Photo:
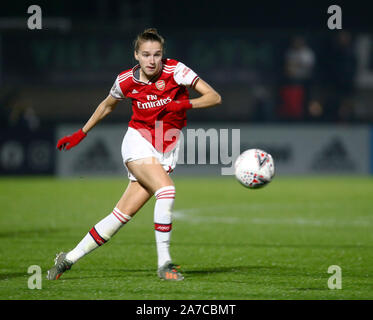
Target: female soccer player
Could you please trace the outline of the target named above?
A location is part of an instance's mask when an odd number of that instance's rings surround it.
[[[179,149],[178,133],[186,124],[186,110],[210,107],[221,103],[221,96],[193,71],[182,63],[176,60],[163,58],[164,48],[164,38],[158,34],[156,29],[148,29],[137,36],[134,45],[134,55],[139,64],[118,75],[109,95],[102,101],[85,125],[76,132],[59,140],[56,147],[60,150],[69,150],[85,138],[90,130],[106,116],[114,110],[120,100],[127,98],[132,99],[133,114],[122,144],[122,156],[130,181],[127,188],[111,213],[95,225],[74,249],[66,253],[62,252],[56,256],[54,266],[48,271],[47,278],[55,281],[78,260],[106,242],[139,211],[142,206],[155,194],[156,200],[154,211],[154,222],[158,261],[158,275],[161,279],[178,281],[184,279],[177,266],[173,264],[169,250],[172,222],[172,210],[175,197],[174,183],[168,174],[175,168]],[[189,99],[188,87],[195,89],[201,95],[195,99]]]

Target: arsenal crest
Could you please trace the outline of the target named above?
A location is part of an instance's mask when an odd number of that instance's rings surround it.
[[[159,90],[163,91],[165,88],[165,81],[163,80],[158,80],[155,84],[156,88]]]

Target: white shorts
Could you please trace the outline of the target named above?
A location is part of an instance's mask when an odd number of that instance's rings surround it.
[[[136,177],[128,170],[126,163],[137,160],[152,157],[156,157],[167,173],[172,172],[176,166],[178,158],[180,143],[180,139],[177,143],[175,147],[172,151],[165,153],[160,152],[155,149],[153,145],[142,136],[139,131],[133,128],[129,127],[123,139],[121,150],[123,161],[128,173],[128,176],[131,181],[137,181]]]

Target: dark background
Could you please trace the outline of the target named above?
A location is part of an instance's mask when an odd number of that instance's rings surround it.
[[[57,125],[70,123],[77,128],[82,127],[97,106],[107,95],[117,75],[136,64],[133,55],[133,41],[137,34],[150,27],[155,27],[166,40],[165,56],[182,61],[196,72],[222,95],[223,103],[221,107],[188,112],[189,123],[210,122],[261,124],[326,124],[354,126],[373,123],[373,24],[371,20],[372,5],[359,1],[267,1],[263,2],[247,1],[162,1],[142,0],[118,1],[93,0],[89,1],[7,1],[1,3],[0,26],[0,105],[1,163],[6,164],[0,171],[5,174],[54,173],[55,129]],[[125,101],[105,120],[105,124],[120,123],[125,127],[132,113],[129,101]],[[42,30],[31,30],[27,28],[28,7],[35,4],[42,8]],[[326,25],[330,16],[327,12],[329,5],[339,5],[342,10],[342,30],[330,30]],[[49,162],[42,161],[47,157]]]
[[[200,121],[296,122],[369,123],[373,120],[373,113],[370,105],[373,98],[371,84],[361,84],[358,79],[361,75],[358,45],[364,36],[370,40],[372,25],[370,18],[370,6],[362,2],[298,1],[247,2],[233,1],[206,1],[192,2],[139,0],[135,1],[9,1],[2,4],[0,26],[1,48],[0,91],[1,127],[30,127],[51,126],[62,121],[83,123],[87,119],[101,100],[105,98],[117,74],[134,65],[132,42],[136,35],[147,27],[156,27],[166,40],[166,56],[183,61],[222,94],[224,103],[222,108],[189,113],[189,120]],[[304,79],[291,78],[287,71],[289,61],[286,57],[296,38],[300,39],[304,46],[314,57],[309,76]],[[27,25],[27,7],[32,4],[37,4],[42,8],[43,30],[28,30]],[[342,9],[342,30],[331,30],[327,29],[328,6],[337,3]],[[124,102],[122,107],[107,119],[111,122],[127,122],[131,113],[128,102]],[[371,51],[364,71],[371,71]]]

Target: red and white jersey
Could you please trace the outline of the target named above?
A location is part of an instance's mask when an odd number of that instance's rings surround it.
[[[196,73],[179,61],[171,59],[162,59],[162,69],[160,75],[155,82],[144,82],[139,80],[140,64],[119,74],[110,92],[111,96],[117,99],[131,98],[133,114],[128,126],[138,130],[158,151],[167,152],[171,150],[175,145],[177,141],[177,136],[170,141],[168,136],[165,139],[165,133],[170,129],[174,129],[173,132],[178,131],[186,125],[186,112],[167,112],[165,109],[166,104],[174,100],[184,100],[189,99],[189,93],[187,87],[194,87],[199,78]],[[160,124],[164,125],[161,130],[157,131],[157,129]],[[142,132],[150,132],[150,135],[144,134]]]

